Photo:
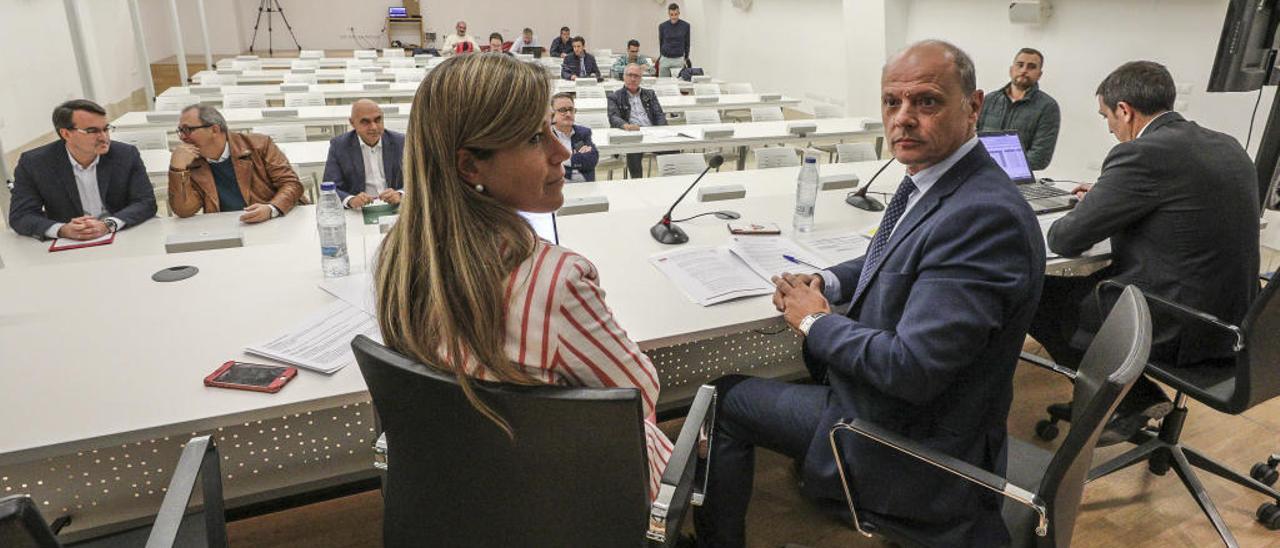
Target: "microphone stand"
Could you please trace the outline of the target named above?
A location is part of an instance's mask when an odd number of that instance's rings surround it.
[[[883,211],[886,207],[881,201],[875,198],[867,196],[869,188],[876,179],[895,159],[891,158],[882,166],[864,186],[855,192],[849,194],[846,198],[846,203],[852,206],[866,211],[873,212]]]
[[[723,156],[717,155],[712,157],[706,168],[700,174],[686,189],[671,206],[658,223],[652,226],[650,230],[651,236],[657,241],[664,244],[673,245],[688,243],[688,235],[679,227],[673,224],[671,217],[674,209],[697,184],[711,169],[718,168],[723,162]]]

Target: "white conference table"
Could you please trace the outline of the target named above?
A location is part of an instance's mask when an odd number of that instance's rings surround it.
[[[277,395],[203,387],[201,379],[228,358],[264,362],[243,352],[244,345],[268,341],[335,300],[315,286],[321,281],[313,206],[300,206],[288,215],[262,224],[242,226],[246,247],[168,255],[162,249],[166,233],[238,225],[235,213],[153,220],[121,232],[113,245],[49,254],[46,243],[7,232],[0,234],[0,303],[0,348],[5,348],[6,367],[0,369],[0,400],[17,412],[0,415],[0,493],[10,489],[32,493],[48,519],[67,514],[75,516],[64,539],[82,538],[145,520],[156,511],[181,444],[193,434],[213,433],[222,451],[225,493],[233,506],[371,476],[372,413],[363,379],[354,365],[329,375],[304,371]],[[559,218],[560,243],[593,260],[618,322],[656,363],[664,385],[660,406],[667,408],[691,394],[701,382],[736,371],[781,378],[804,376],[797,338],[786,331],[771,336],[753,331],[781,325],[767,295],[704,307],[694,304],[648,262],[649,255],[673,248],[652,241],[647,230],[692,179],[685,176],[567,185],[566,197],[607,195],[611,211]],[[702,185],[742,184],[746,198],[701,204],[693,193],[677,210],[679,217],[716,209],[734,209],[749,221],[776,222],[789,234],[797,167],[709,174]],[[855,231],[876,224],[880,215],[845,206],[843,190],[820,192],[816,231]],[[356,225],[357,213],[348,215],[348,240],[353,272],[364,272],[379,239],[373,226]],[[694,245],[721,245],[729,238],[724,222],[706,217],[682,224]],[[187,281],[165,284],[150,281],[151,273],[175,265],[196,265],[201,273]],[[866,181],[881,162],[821,166],[823,173],[854,173]],[[884,190],[902,175],[902,168],[892,165],[875,185]]]
[[[661,151],[710,149],[726,147],[750,147],[781,143],[804,144],[811,142],[826,142],[876,138],[882,134],[881,129],[867,129],[864,118],[815,119],[817,130],[802,136],[789,133],[786,122],[742,122],[730,124],[683,125],[642,128],[643,141],[634,143],[610,144],[610,134],[621,130],[596,129],[593,133],[593,139],[602,155]],[[278,143],[278,147],[300,174],[322,171],[327,160],[329,148],[329,140]],[[140,150],[149,177],[156,186],[165,186],[167,179],[167,172],[171,153],[167,150]],[[709,129],[727,128],[734,128],[733,136],[706,138],[704,133]]]
[[[297,116],[266,117],[260,108],[233,108],[220,110],[231,129],[242,130],[261,125],[293,125],[321,126],[346,125],[350,115],[350,107],[343,105],[297,107]],[[747,108],[796,105],[800,100],[782,95],[778,99],[763,100],[760,94],[722,94],[717,103],[697,103],[695,96],[676,96],[658,97],[665,112],[681,112],[700,109],[743,109]],[[169,121],[148,121],[147,112],[136,111],[124,114],[112,121],[116,130],[124,131],[161,129],[170,132],[176,132],[176,123]],[[607,112],[607,98],[583,98],[575,101],[579,113]],[[386,112],[385,119],[407,118],[411,103],[388,103],[398,109],[396,113]],[[390,84],[394,87],[402,84]]]

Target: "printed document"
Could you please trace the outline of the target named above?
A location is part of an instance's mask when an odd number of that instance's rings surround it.
[[[356,361],[350,345],[353,337],[363,334],[381,343],[381,335],[374,317],[342,300],[337,300],[304,321],[293,330],[270,341],[257,345],[246,347],[246,352],[326,374],[331,374]]]

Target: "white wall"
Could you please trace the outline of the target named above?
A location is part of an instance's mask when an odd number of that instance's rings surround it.
[[[980,89],[995,90],[1008,82],[1008,67],[1017,48],[1028,46],[1042,50],[1046,56],[1041,88],[1058,100],[1063,116],[1058,145],[1050,170],[1054,173],[1093,176],[1114,141],[1098,114],[1094,92],[1099,82],[1114,68],[1129,60],[1147,59],[1166,64],[1178,84],[1189,84],[1192,92],[1178,95],[1179,103],[1185,102],[1184,115],[1204,126],[1231,134],[1244,143],[1256,94],[1207,94],[1205,90],[1228,0],[1061,0],[1053,2],[1054,14],[1042,27],[1009,23],[1006,2],[986,0],[911,0],[907,17],[906,39],[942,38],[953,42],[974,57]],[[1265,92],[1251,148],[1256,148],[1274,90]]]
[[[0,76],[6,83],[0,86],[0,139],[7,149],[14,149],[52,130],[50,117],[53,108],[61,102],[81,95],[81,83],[76,68],[71,42],[65,38],[69,33],[63,2],[47,0],[0,0],[0,53]]]

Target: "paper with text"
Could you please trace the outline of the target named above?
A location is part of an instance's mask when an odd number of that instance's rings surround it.
[[[270,341],[257,345],[246,347],[246,352],[322,373],[331,374],[355,362],[350,343],[355,336],[363,334],[379,342],[382,340],[376,321],[373,316],[341,300],[337,300],[305,320],[293,330]]]
[[[743,260],[751,270],[765,280],[784,273],[814,273],[827,266],[826,262],[800,246],[790,238],[783,236],[771,236],[752,235],[731,237],[730,249]],[[797,263],[787,260],[785,256],[792,257],[802,262]]]
[[[755,273],[726,246],[716,248],[706,247],[694,247],[656,254],[650,257],[650,261],[682,290],[695,303],[705,306],[743,297],[773,293],[774,287]]]

